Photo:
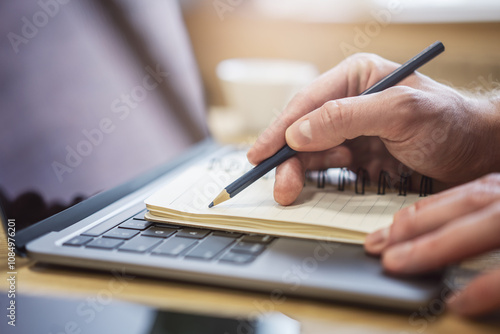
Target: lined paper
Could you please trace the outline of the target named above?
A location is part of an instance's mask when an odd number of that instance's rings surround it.
[[[366,191],[364,195],[358,194],[348,187],[343,191],[338,191],[336,187],[328,184],[323,188],[318,188],[314,185],[306,185],[295,203],[289,206],[281,206],[273,200],[274,171],[257,181],[233,198],[209,209],[208,205],[219,193],[223,188],[240,176],[251,167],[246,161],[243,154],[232,156],[234,164],[229,169],[222,164],[207,163],[191,167],[172,182],[150,197],[145,202],[150,212],[149,217],[169,218],[173,222],[186,223],[193,222],[197,226],[216,227],[243,230],[247,228],[253,232],[260,232],[256,226],[263,227],[263,233],[288,231],[288,235],[299,235],[307,229],[314,227],[309,234],[319,233],[333,229],[341,229],[349,231],[368,233],[391,224],[393,216],[400,209],[413,203],[419,199],[418,194],[410,194],[403,196],[393,193],[378,195],[374,192]]]

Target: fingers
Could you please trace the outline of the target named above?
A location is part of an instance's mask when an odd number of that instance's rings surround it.
[[[276,202],[282,205],[291,205],[299,195],[303,187],[305,175],[304,172],[305,170],[302,163],[298,157],[292,157],[277,167],[274,188],[274,198]]]
[[[274,154],[286,144],[284,134],[286,130],[295,120],[299,118],[307,112],[316,108],[316,106],[305,93],[300,93],[295,96],[275,122],[270,125],[257,139],[256,141],[247,153],[247,158],[249,162],[255,165]]]
[[[319,108],[302,117],[291,125],[286,131],[286,140],[289,146],[298,151],[321,151],[339,145],[348,139],[352,139],[361,136],[375,136],[391,141],[400,142],[412,136],[408,130],[411,123],[413,129],[418,128],[418,123],[423,121],[418,109],[427,103],[426,93],[404,86],[396,86],[379,93],[330,101]]]
[[[281,147],[285,145],[285,132],[288,127],[301,117],[318,108],[327,101],[345,97],[358,95],[364,90],[375,83],[396,68],[399,65],[374,55],[362,54],[358,54],[348,58],[315,80],[312,84],[305,88],[294,97],[285,108],[279,118],[267,129],[259,137],[253,146],[248,152],[247,157],[251,163],[256,164],[278,151]]]
[[[247,157],[250,162],[254,164],[258,164],[263,160],[276,152],[285,145],[285,139],[284,135],[287,128],[295,121],[304,115],[317,108],[327,100],[342,97],[346,85],[345,78],[345,67],[341,64],[318,78],[309,86],[305,88],[293,97],[275,122],[264,131],[247,153]],[[337,78],[332,82],[331,77]]]
[[[461,315],[468,316],[472,316],[477,315],[500,308],[500,269],[480,276],[475,279],[462,291],[450,300],[448,304],[451,310]]]
[[[369,253],[378,254],[388,247],[395,244],[411,239],[432,231],[447,223],[488,206],[497,201],[500,201],[500,179],[499,175],[492,174],[478,180],[423,199],[411,206],[401,210],[394,216],[394,222],[391,227],[368,236],[365,241],[365,248]]]
[[[472,213],[451,222],[430,233],[424,235],[410,241],[406,241],[389,247],[383,254],[382,262],[385,268],[391,272],[406,273],[416,273],[436,269],[445,265],[495,248],[500,246],[500,205],[497,201],[481,210]]]
[[[274,189],[274,197],[277,202],[282,205],[291,205],[299,195],[303,187],[306,170],[321,170],[333,167],[342,167],[349,166],[352,161],[352,156],[348,148],[341,146],[327,151],[310,153],[300,154],[290,159],[277,167]]]
[[[370,236],[373,242],[376,238],[390,240],[383,250],[382,262],[385,268],[391,272],[411,274],[430,270],[500,247],[500,175],[491,174],[476,181],[425,199],[414,206],[398,213],[392,228],[379,231]],[[450,309],[462,315],[473,316],[500,308],[500,269],[477,278],[456,296],[448,301]],[[367,238],[366,248],[370,251],[373,247]]]

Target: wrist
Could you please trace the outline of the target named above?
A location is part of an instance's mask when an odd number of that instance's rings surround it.
[[[482,156],[482,165],[479,169],[480,174],[482,175],[494,172],[500,172],[500,100],[500,95],[491,96],[484,96],[474,99],[474,106],[477,111],[477,115],[481,125],[478,130],[482,139],[480,142],[481,147],[476,147]]]

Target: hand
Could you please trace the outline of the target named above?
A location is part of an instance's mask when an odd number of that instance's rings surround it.
[[[305,169],[325,169],[331,167],[347,167],[355,172],[359,166],[367,169],[372,180],[376,180],[381,169],[386,170],[396,178],[407,167],[450,186],[466,182],[493,171],[495,166],[500,166],[500,151],[491,149],[492,141],[500,142],[500,114],[490,100],[469,98],[416,72],[397,85],[382,92],[360,97],[355,97],[398,67],[397,64],[371,54],[359,54],[348,58],[297,94],[286,107],[280,116],[257,140],[246,156],[255,165],[275,153],[286,143],[301,153],[277,167],[274,195],[275,200],[282,205],[289,205],[296,199],[303,188]]]
[[[388,271],[398,273],[415,273],[428,271],[500,247],[500,174],[492,174],[475,181],[426,198],[400,211],[395,215],[393,224],[387,228],[373,233],[366,238],[365,248],[369,253],[382,254],[382,263]],[[463,315],[475,315],[500,308],[500,269],[475,278],[465,289],[449,302],[449,308]]]

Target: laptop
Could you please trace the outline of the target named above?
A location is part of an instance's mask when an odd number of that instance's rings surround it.
[[[14,232],[17,253],[43,263],[121,272],[173,280],[264,292],[274,299],[290,295],[356,303],[389,308],[416,310],[438,296],[442,285],[440,275],[409,278],[391,276],[385,273],[378,258],[367,256],[361,245],[356,245],[190,228],[174,225],[158,225],[144,220],[145,199],[191,165],[222,158],[234,149],[219,145],[212,140],[207,128],[205,102],[201,79],[177,2],[154,0],[148,2],[96,0],[66,2],[49,0],[37,2],[7,2],[2,4],[0,26],[5,37],[1,42],[1,67],[0,176],[1,215],[6,232]]]

